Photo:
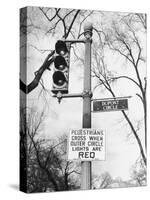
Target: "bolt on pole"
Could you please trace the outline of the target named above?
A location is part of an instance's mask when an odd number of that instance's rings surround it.
[[[92,24],[88,23],[90,24],[86,24],[84,28],[85,44],[85,54],[84,73],[84,91],[87,95],[86,94],[83,98],[83,128],[91,128],[91,99],[92,95],[91,90],[91,52],[92,34]],[[82,161],[81,164],[81,189],[86,190],[91,189],[91,161]]]

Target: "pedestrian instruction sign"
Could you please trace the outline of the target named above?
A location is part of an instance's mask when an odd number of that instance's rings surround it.
[[[70,131],[68,141],[68,160],[80,160],[84,161],[101,160],[105,160],[105,134],[103,130],[91,129],[75,129]]]

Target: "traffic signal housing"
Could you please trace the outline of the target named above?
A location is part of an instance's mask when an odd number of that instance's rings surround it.
[[[67,43],[63,41],[59,40],[58,40],[55,45],[55,50],[56,54],[54,60],[54,70],[52,78],[53,83],[51,92],[52,91],[55,95],[56,94],[59,92],[61,92],[63,94],[67,94],[68,92],[69,74],[70,55],[70,43]]]

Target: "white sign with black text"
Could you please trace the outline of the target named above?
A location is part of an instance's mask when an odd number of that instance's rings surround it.
[[[101,160],[105,160],[105,133],[103,130],[91,129],[75,129],[70,131],[68,141],[68,160],[80,160],[84,161]]]

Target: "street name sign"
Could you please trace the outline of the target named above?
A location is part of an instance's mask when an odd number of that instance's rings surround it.
[[[128,99],[114,99],[112,100],[94,100],[93,103],[93,112],[99,112],[114,111],[127,110],[128,108]]]
[[[105,133],[103,130],[91,129],[75,129],[70,131],[68,139],[68,160],[75,160],[88,161],[101,160],[105,160]]]

